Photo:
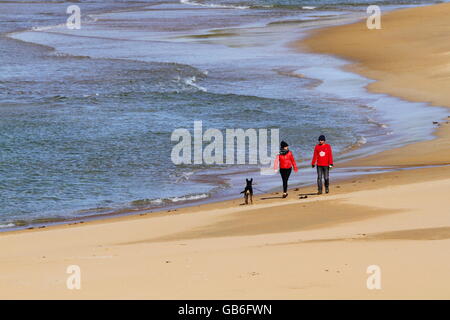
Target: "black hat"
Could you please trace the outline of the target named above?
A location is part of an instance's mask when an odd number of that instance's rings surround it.
[[[326,139],[324,135],[320,135],[318,139],[318,141],[326,141]]]
[[[280,146],[282,148],[289,146],[285,141],[281,141]]]

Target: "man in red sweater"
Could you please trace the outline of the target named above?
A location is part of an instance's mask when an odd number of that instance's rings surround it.
[[[317,180],[318,190],[318,194],[322,194],[322,178],[325,182],[325,192],[329,194],[329,169],[333,167],[333,162],[332,149],[330,145],[325,143],[326,139],[324,135],[321,135],[318,140],[319,140],[319,144],[316,145],[314,151],[312,162],[312,169],[317,165],[317,173],[318,175]]]

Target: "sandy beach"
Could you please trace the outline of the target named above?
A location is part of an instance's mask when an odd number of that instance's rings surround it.
[[[413,144],[336,166],[399,166],[399,171],[360,177],[332,183],[330,195],[314,195],[315,187],[290,190],[288,199],[281,199],[279,193],[256,196],[254,205],[244,206],[241,199],[179,209],[169,212],[152,213],[29,230],[0,233],[0,299],[307,299],[450,299],[450,221],[449,216],[450,166],[450,119],[429,119],[438,123],[435,140]],[[298,43],[299,50],[336,55],[349,61],[348,69],[375,80],[367,89],[413,101],[428,102],[432,105],[450,107],[450,26],[448,22],[450,3],[395,11],[382,15],[382,30],[367,30],[365,21],[316,31],[309,38]],[[81,290],[69,290],[66,285],[67,267],[75,264],[81,268]],[[368,290],[366,283],[368,276],[367,267],[377,265],[381,271],[381,290]],[[300,194],[308,194],[308,199],[298,199]]]

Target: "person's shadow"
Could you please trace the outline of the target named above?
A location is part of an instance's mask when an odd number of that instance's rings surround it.
[[[316,193],[302,193],[298,194],[299,197],[313,195],[318,195],[317,191]]]
[[[302,193],[298,194],[298,197],[306,197],[307,199],[307,196],[318,195],[318,193]],[[260,199],[262,200],[279,199],[283,199],[283,197],[282,196],[269,196],[271,197],[266,197]]]
[[[284,197],[280,196],[272,196],[270,197],[266,197],[260,199],[262,200],[277,199],[281,199]]]

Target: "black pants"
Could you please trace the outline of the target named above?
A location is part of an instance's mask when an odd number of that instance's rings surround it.
[[[280,168],[280,171],[279,169],[282,178],[283,184],[283,192],[286,193],[288,188],[288,180],[292,170],[292,168],[286,169]]]
[[[318,190],[321,191],[322,191],[322,178],[325,182],[325,188],[328,188],[329,186],[329,166],[317,166],[317,180]]]

